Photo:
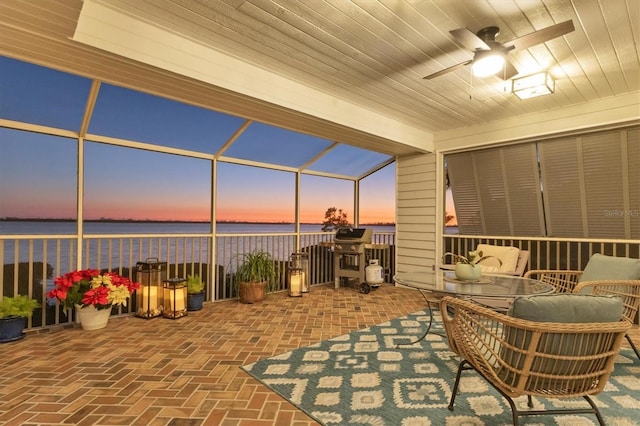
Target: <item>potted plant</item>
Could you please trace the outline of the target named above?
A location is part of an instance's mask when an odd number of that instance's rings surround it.
[[[187,278],[187,307],[188,311],[194,311],[201,310],[203,306],[204,298],[205,294],[204,289],[204,284],[197,273],[196,275],[188,275]]]
[[[113,306],[126,306],[129,298],[133,292],[139,288],[140,284],[132,281],[126,277],[110,272],[103,272],[93,269],[73,271],[57,277],[54,281],[55,287],[47,293],[47,297],[56,299],[67,309],[75,308],[77,317],[83,329],[92,330],[106,327]]]
[[[18,295],[14,297],[4,297],[0,302],[0,343],[10,342],[24,338],[26,334],[22,332],[26,326],[26,319],[31,317],[34,310],[40,306],[39,302],[25,295]]]
[[[238,287],[238,295],[241,303],[255,303],[264,300],[268,292],[272,291],[275,279],[275,261],[270,253],[262,251],[254,251],[242,254],[241,262],[235,274],[235,282]]]
[[[490,258],[495,258],[502,267],[502,262],[500,259],[493,256],[483,256],[483,251],[469,251],[467,256],[460,255],[449,252],[444,254],[443,259],[450,255],[456,264],[454,272],[457,278],[461,280],[479,280],[482,274],[482,271],[479,263],[484,260]]]

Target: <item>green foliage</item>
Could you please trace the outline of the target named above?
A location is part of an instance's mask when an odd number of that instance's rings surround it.
[[[324,220],[322,224],[322,232],[331,231],[336,231],[340,228],[347,227],[351,226],[349,222],[347,217],[347,213],[342,210],[335,207],[329,207],[325,213]]]
[[[189,294],[196,294],[201,293],[204,289],[204,284],[200,278],[199,275],[195,274],[197,275],[188,275],[187,278],[187,290]]]
[[[88,291],[91,287],[89,281],[84,280],[79,282],[75,285],[68,289],[66,298],[63,302],[64,309],[73,309],[77,305],[83,305],[82,301],[84,293]]]
[[[27,296],[21,295],[13,297],[4,297],[0,302],[0,318],[5,318],[13,316],[23,317],[27,318],[32,316],[34,310],[40,306],[39,302]]]
[[[451,256],[455,263],[460,263],[473,265],[477,264],[482,261],[489,258],[493,258],[498,261],[500,266],[502,266],[502,260],[494,256],[483,256],[483,251],[469,251],[467,256],[460,255],[448,252],[443,255],[443,259],[446,259],[447,256]]]
[[[276,274],[275,265],[275,261],[271,255],[267,252],[261,251],[252,251],[252,252],[242,254],[241,263],[235,275],[236,283],[243,282],[268,282],[267,287],[269,291],[274,284]]]

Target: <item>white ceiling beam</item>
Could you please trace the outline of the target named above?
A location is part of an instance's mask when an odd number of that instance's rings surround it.
[[[633,92],[627,94],[595,100],[551,110],[519,116],[482,125],[468,127],[439,132],[435,134],[435,145],[437,150],[444,153],[452,151],[521,140],[530,140],[534,138],[547,138],[552,136],[605,126],[614,126],[640,123],[640,92]]]
[[[407,145],[420,151],[433,151],[433,133],[411,126],[371,110],[304,85],[254,65],[242,61],[228,54],[218,51],[144,20],[144,16],[139,18],[98,0],[85,0],[74,35],[73,40],[128,58],[274,104]]]

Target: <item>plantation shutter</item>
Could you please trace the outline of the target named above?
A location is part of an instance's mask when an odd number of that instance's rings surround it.
[[[638,171],[640,165],[639,130],[635,129],[606,131],[577,137],[540,142],[539,147],[548,236],[557,237],[612,238],[628,239],[640,237],[640,175]]]
[[[585,204],[587,223],[588,237],[595,238],[624,238],[624,211],[628,210],[629,205],[625,206],[624,197],[625,186],[623,182],[623,177],[626,172],[622,159],[625,142],[621,138],[621,131],[592,135],[582,137],[582,151],[584,167],[584,178],[586,191]]]
[[[447,155],[446,162],[460,233],[467,234],[540,236],[545,234],[535,144],[522,144],[511,146]]]
[[[476,183],[475,167],[473,167],[473,158],[471,153],[462,153],[458,154],[447,155],[445,159],[447,167],[450,188],[452,193],[459,233],[463,234],[474,235],[480,235],[484,233],[484,227],[481,217],[479,193]]]
[[[502,150],[504,158],[506,177],[506,184],[508,185],[509,203],[514,233],[510,235],[537,236],[545,236],[545,229],[544,216],[538,165],[536,144],[530,143],[505,148]]]
[[[627,149],[627,161],[626,161],[629,179],[628,178],[629,190],[629,210],[625,217],[626,222],[628,222],[629,236],[630,239],[640,240],[640,128],[635,128],[626,131]]]
[[[542,142],[538,146],[540,158],[542,183],[546,222],[547,236],[560,237],[585,237],[584,231],[586,219],[582,213],[582,208],[584,196],[584,184],[581,180],[581,157],[578,152],[578,143],[575,137]]]

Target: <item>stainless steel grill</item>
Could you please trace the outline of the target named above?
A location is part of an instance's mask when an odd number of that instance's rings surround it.
[[[366,265],[365,252],[365,245],[371,243],[372,239],[372,230],[367,228],[342,228],[337,231],[334,240],[334,266],[335,288],[339,288],[342,280],[358,280],[359,283],[365,283],[365,269]]]

